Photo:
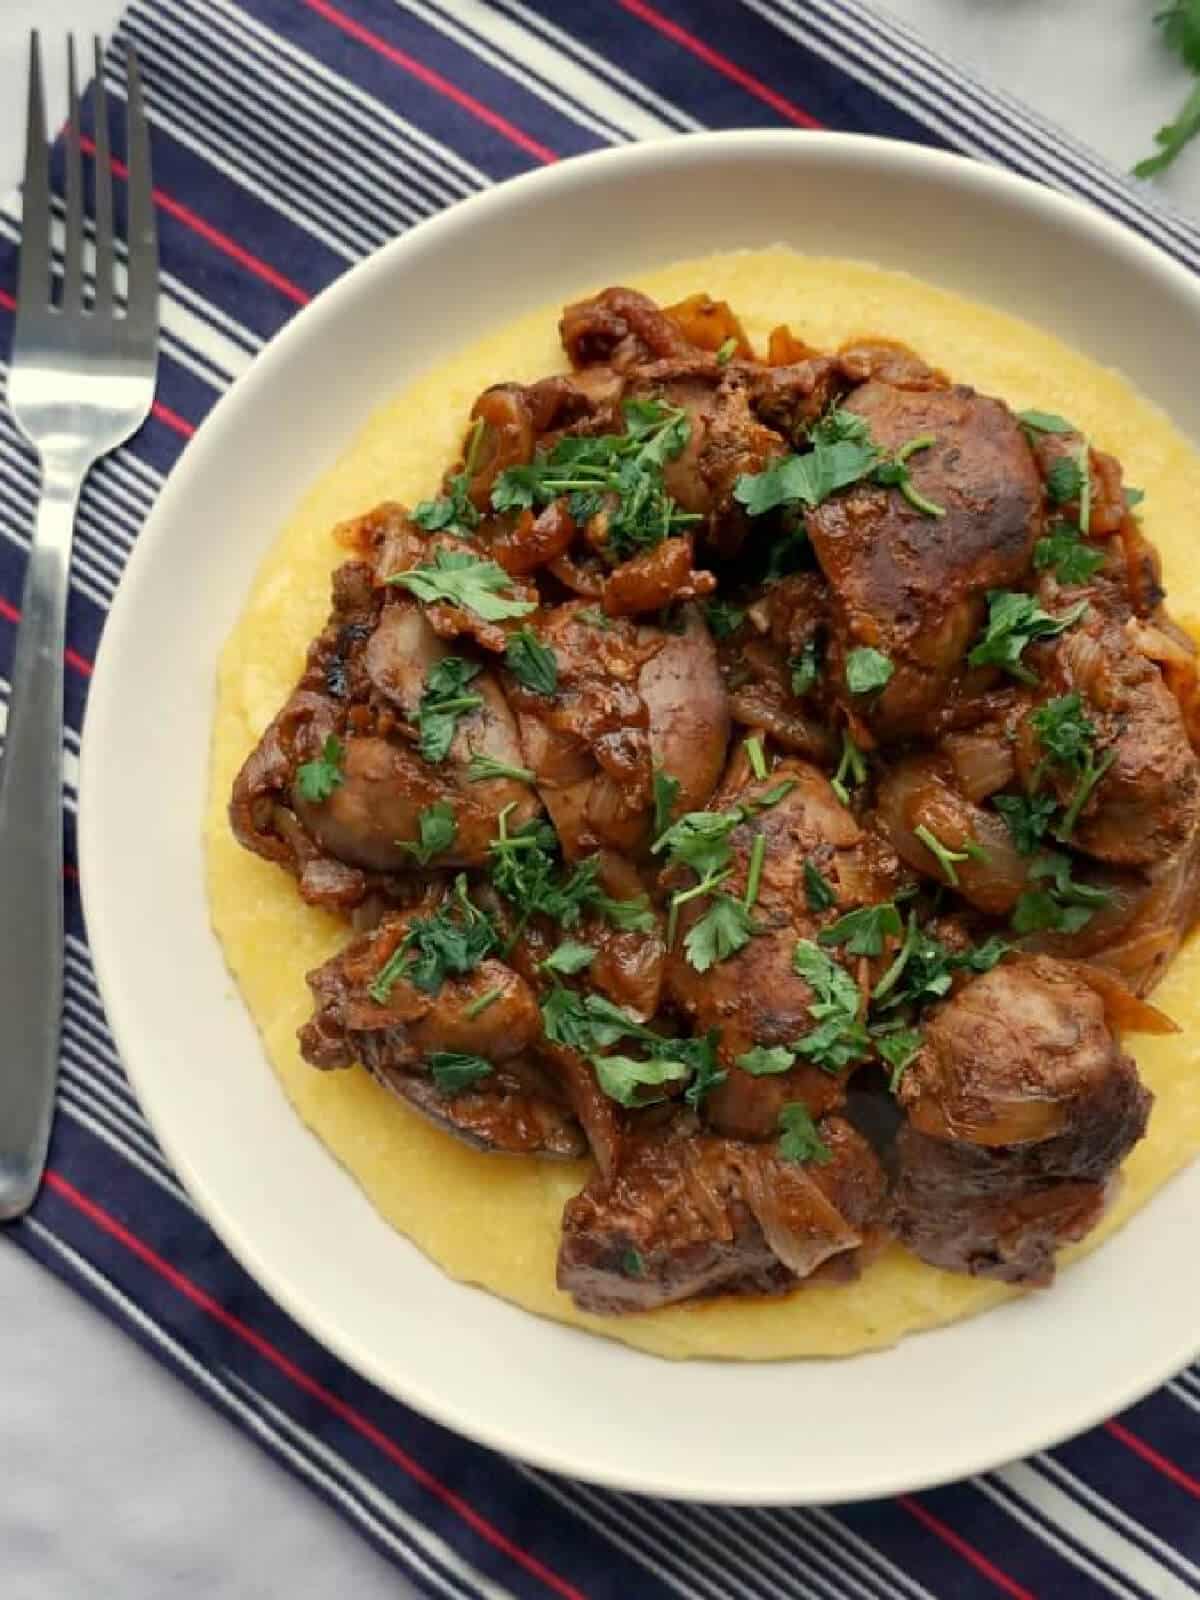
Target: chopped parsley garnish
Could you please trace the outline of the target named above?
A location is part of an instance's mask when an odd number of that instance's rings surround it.
[[[410,852],[419,864],[426,865],[437,855],[442,854],[452,847],[458,834],[454,811],[447,801],[438,801],[422,809],[418,815],[419,838],[415,841],[396,841],[400,847]]]
[[[670,775],[662,768],[655,767],[652,777],[653,807],[653,826],[656,839],[671,825],[673,811],[678,799],[681,788],[681,782]]]
[[[692,1064],[694,1076],[684,1095],[685,1101],[694,1108],[699,1106],[705,1097],[714,1089],[726,1080],[728,1073],[718,1066],[717,1047],[720,1031],[712,1028],[707,1035],[682,1042],[681,1054]]]
[[[692,927],[684,939],[684,949],[690,963],[695,970],[702,973],[736,953],[748,943],[754,931],[749,911],[745,904],[724,893],[714,894],[710,907]]]
[[[504,991],[501,987],[494,987],[477,998],[464,1008],[463,1015],[469,1020],[473,1020],[479,1016],[498,1000]]]
[[[578,941],[564,940],[540,965],[543,969],[554,974],[571,975],[576,974],[588,966],[594,958],[597,952],[595,947]]]
[[[886,938],[902,934],[903,926],[899,913],[893,901],[855,908],[818,933],[819,944],[829,946],[844,945],[848,955],[862,955],[873,957],[882,954]]]
[[[838,490],[860,481],[878,465],[879,453],[871,438],[866,420],[838,407],[825,415],[810,431],[812,450],[802,455],[788,455],[759,473],[739,476],[734,487],[734,498],[754,517],[784,505],[797,502],[814,509]]]
[[[806,859],[803,864],[803,876],[806,902],[809,910],[819,912],[831,908],[836,902],[836,895],[828,881],[810,859]]]
[[[687,813],[670,826],[654,843],[651,852],[658,854],[666,851],[670,863],[689,866],[702,878],[728,867],[731,855],[729,836],[745,819],[739,807],[723,812],[704,811]]]
[[[575,620],[604,632],[611,631],[612,622],[599,607],[591,606],[579,610],[575,615]]]
[[[558,684],[558,670],[557,657],[552,649],[544,645],[528,627],[522,627],[509,635],[505,655],[506,666],[523,686],[537,693],[549,696],[556,692]]]
[[[651,1104],[666,1098],[663,1094],[645,1095],[644,1090],[683,1080],[692,1074],[687,1062],[661,1057],[651,1057],[639,1060],[625,1055],[607,1055],[593,1055],[590,1059],[600,1087],[604,1093],[625,1107]]]
[[[859,988],[849,973],[810,940],[800,939],[794,948],[792,962],[794,970],[811,988],[815,997],[808,1008],[816,1026],[790,1046],[792,1050],[828,1072],[838,1072],[864,1057],[869,1049],[869,1037],[860,1019],[861,999]]]
[[[736,1058],[736,1065],[753,1076],[776,1075],[790,1070],[795,1065],[795,1056],[793,1051],[782,1046],[773,1047],[755,1046]]]
[[[846,684],[852,694],[861,695],[881,690],[890,681],[895,669],[889,657],[875,648],[867,646],[854,649],[846,656],[845,671]]]
[[[738,341],[735,336],[731,336],[722,342],[715,353],[715,359],[718,365],[726,366],[738,349]]]
[[[989,616],[984,634],[967,656],[971,666],[996,665],[1024,683],[1037,683],[1037,675],[1020,660],[1025,647],[1034,640],[1055,637],[1080,620],[1087,609],[1087,602],[1081,600],[1057,617],[1045,612],[1031,595],[1017,591],[993,590],[988,592]]]
[[[946,846],[925,825],[919,825],[914,830],[914,835],[938,861],[947,882],[950,886],[957,888],[960,884],[955,865],[970,858],[972,853],[969,849],[955,850]]]
[[[1075,882],[1071,876],[1071,859],[1062,852],[1047,852],[1031,862],[1030,877],[1037,880],[1050,880],[1047,888],[1027,890],[1018,899],[1011,918],[1013,930],[1021,935],[1043,931],[1073,933],[1084,927],[1097,910],[1107,905],[1111,899],[1110,892],[1093,886]]]
[[[888,1012],[900,1006],[922,1007],[945,996],[950,989],[955,971],[988,972],[1007,953],[1009,945],[995,937],[964,951],[952,951],[920,926],[914,913],[909,918],[903,943],[895,958],[872,992],[872,1004]]]
[[[843,730],[841,756],[838,767],[830,783],[841,804],[849,806],[849,788],[861,786],[867,779],[867,767],[865,757],[848,730]]]
[[[896,1093],[903,1074],[919,1052],[922,1044],[922,1036],[918,1029],[901,1026],[884,1033],[875,1035],[875,1045],[880,1056],[892,1069],[889,1079],[889,1088],[892,1094]]]
[[[816,639],[809,639],[804,645],[799,655],[790,659],[787,664],[791,675],[791,692],[798,697],[802,697],[812,690],[820,678],[821,666]]]
[[[992,803],[1003,819],[1019,853],[1030,856],[1038,849],[1057,808],[1057,803],[1053,795],[1045,793],[1028,796],[995,795]]]
[[[1034,772],[1033,781],[1036,788],[1046,766],[1055,765],[1076,776],[1077,784],[1063,817],[1055,831],[1062,841],[1069,838],[1081,812],[1093,790],[1115,759],[1116,751],[1111,749],[1097,759],[1095,748],[1096,727],[1084,713],[1079,692],[1073,692],[1047,701],[1030,715],[1030,722],[1046,754]]]
[[[323,743],[321,754],[317,759],[301,764],[296,770],[296,787],[302,799],[311,804],[320,804],[326,801],[344,781],[342,766],[344,748],[336,736],[330,733]]]
[[[703,606],[703,612],[709,628],[715,639],[722,640],[729,638],[741,627],[746,615],[745,610],[719,599],[705,602]]]
[[[472,971],[499,947],[496,932],[489,919],[469,898],[466,876],[459,874],[451,898],[430,915],[413,919],[404,937],[367,989],[369,994],[378,1004],[385,1004],[393,985],[402,977],[423,992],[437,995],[448,976],[462,976]]]
[[[547,505],[565,495],[573,521],[582,524],[601,511],[606,512],[605,551],[616,561],[654,545],[700,517],[682,511],[663,486],[663,464],[679,455],[691,437],[691,425],[685,410],[652,400],[627,400],[623,405],[627,431],[623,434],[561,437],[547,454],[539,453],[532,464],[507,468],[499,477],[492,494],[492,507],[501,512]]]
[[[474,1054],[458,1052],[433,1052],[427,1059],[431,1074],[439,1091],[446,1095],[454,1095],[472,1086],[493,1072],[493,1064],[484,1058]]]
[[[1133,510],[1145,500],[1145,491],[1140,488],[1126,485],[1123,490],[1123,496],[1125,505],[1128,510]]]
[[[440,547],[434,551],[432,560],[392,575],[386,580],[387,584],[406,588],[424,603],[451,603],[473,611],[485,621],[497,622],[526,615],[536,609],[535,602],[501,595],[499,591],[510,589],[512,582],[510,575],[493,560],[478,558],[466,552]]]
[[[1073,457],[1063,456],[1055,460],[1047,471],[1045,481],[1046,491],[1050,499],[1057,504],[1063,504],[1078,499],[1083,491],[1084,475],[1077,460]]]
[[[760,736],[756,735],[744,740],[744,747],[754,778],[760,781],[765,780],[769,774],[762,740]]]
[[[412,520],[428,532],[450,530],[467,535],[479,525],[480,515],[469,497],[468,491],[485,425],[482,417],[475,422],[468,442],[463,471],[449,478],[446,495],[434,500],[419,502],[412,514]]]
[[[1065,522],[1057,522],[1047,536],[1037,540],[1034,547],[1034,565],[1039,571],[1052,567],[1059,582],[1065,585],[1087,584],[1105,560],[1104,552],[1082,542],[1078,531]]]
[[[1079,509],[1078,522],[1081,533],[1086,536],[1090,531],[1091,498],[1090,448],[1086,439],[1081,442],[1077,461],[1080,477]]]
[[[1031,432],[1055,434],[1067,434],[1075,431],[1072,424],[1060,416],[1034,409],[1030,409],[1017,414],[1017,419],[1022,426]]]
[[[533,819],[510,835],[506,821],[513,807],[511,803],[500,812],[498,837],[490,844],[492,886],[516,909],[519,921],[509,944],[513,944],[533,915],[545,915],[567,929],[577,924],[585,909],[593,911],[619,929],[653,933],[657,923],[645,894],[626,900],[613,899],[598,884],[599,860],[593,856],[578,863],[569,873],[560,871],[557,835],[547,823]]]
[[[746,888],[743,903],[747,910],[751,910],[756,903],[760,887],[766,852],[766,840],[764,835],[760,832],[755,834],[752,844]]]
[[[832,1159],[831,1151],[821,1138],[806,1106],[801,1102],[792,1102],[781,1106],[778,1123],[779,1131],[778,1150],[780,1157],[788,1162],[826,1164]]]
[[[918,490],[913,482],[907,463],[910,456],[916,452],[930,447],[937,441],[933,435],[925,434],[909,440],[897,450],[891,460],[882,462],[876,469],[874,475],[875,481],[886,486],[896,486],[907,502],[927,517],[939,519],[945,516],[945,508],[929,499]]]
[[[637,1249],[629,1248],[623,1254],[621,1260],[621,1270],[624,1275],[631,1278],[643,1278],[645,1270],[643,1259]]]
[[[472,757],[467,770],[467,780],[473,783],[504,779],[531,785],[535,782],[535,775],[531,769],[512,765],[476,752]]]
[[[453,740],[459,718],[483,704],[481,695],[466,692],[467,686],[481,671],[480,665],[450,654],[440,660],[427,674],[416,718],[419,731],[419,749],[423,759],[436,764],[445,760]]]

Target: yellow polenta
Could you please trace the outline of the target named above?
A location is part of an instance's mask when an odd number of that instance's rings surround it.
[[[458,447],[468,409],[481,388],[500,380],[530,381],[563,367],[555,304],[496,333],[416,382],[375,415],[341,461],[306,495],[271,549],[220,660],[214,718],[206,851],[213,923],[274,1069],[300,1116],[362,1186],[381,1213],[449,1273],[534,1310],[663,1355],[760,1359],[853,1353],[992,1306],[1014,1292],[1001,1285],[943,1273],[893,1248],[854,1287],[814,1287],[777,1302],[727,1300],[607,1320],[579,1313],[554,1284],[562,1205],[587,1179],[589,1167],[479,1154],[430,1127],[361,1071],[318,1072],[301,1061],[294,1036],[310,1010],[304,972],[333,954],[348,936],[344,924],[302,903],[290,876],[239,848],[230,834],[225,809],[233,777],[302,670],[305,647],[327,617],[330,572],[341,556],[329,536],[332,525],[388,497],[411,503],[430,494]],[[773,250],[690,261],[631,281],[664,304],[700,290],[731,301],[760,350],[771,327],[783,321],[811,344],[827,348],[860,333],[898,337],[955,377],[1014,405],[1063,413],[1125,464],[1127,481],[1145,487],[1144,527],[1161,552],[1174,615],[1186,624],[1200,617],[1200,567],[1193,546],[1200,523],[1200,458],[1170,422],[1122,380],[1031,325],[900,275],[862,264]],[[1132,1041],[1143,1077],[1157,1097],[1148,1135],[1127,1161],[1121,1198],[1083,1248],[1095,1248],[1200,1147],[1200,943],[1190,943],[1154,997],[1182,1024],[1181,1035]]]

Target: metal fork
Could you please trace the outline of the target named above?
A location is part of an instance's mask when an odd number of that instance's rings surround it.
[[[127,292],[123,310],[116,297],[113,209],[107,110],[100,42],[95,40],[95,289],[91,307],[84,305],[83,173],[74,41],[68,40],[69,118],[65,141],[65,231],[59,304],[51,296],[51,199],[39,46],[36,31],[31,40],[22,244],[8,400],[15,419],[42,459],[42,492],[23,591],[23,617],[16,642],[3,769],[0,773],[0,1010],[5,1034],[0,1059],[0,1220],[18,1217],[30,1206],[40,1184],[49,1138],[57,1066],[63,977],[62,814],[63,655],[73,522],[82,485],[93,464],[128,438],[144,421],[152,404],[157,363],[158,265],[148,134],[136,57],[127,56]]]

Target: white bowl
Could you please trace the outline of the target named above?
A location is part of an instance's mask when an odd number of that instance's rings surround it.
[[[425,223],[352,270],[290,323],[213,411],[178,463],[137,543],[99,650],[83,743],[80,847],[86,912],[102,993],[124,1062],[169,1158],[226,1245],[296,1319],[369,1379],[437,1420],[526,1461],[613,1486],[671,1496],[749,1503],[829,1502],[901,1491],[968,1474],[1047,1446],[1131,1403],[1195,1356],[1200,1336],[1200,1274],[1179,1269],[1193,1254],[1200,1165],[1179,1176],[1119,1235],[1042,1295],[851,1361],[774,1364],[668,1363],[546,1321],[448,1279],[379,1219],[355,1185],[289,1109],[224,966],[206,911],[201,840],[215,661],[262,556],[305,485],[296,473],[320,474],[382,400],[453,348],[580,285],[714,250],[783,243],[900,268],[1043,323],[1099,361],[1116,367],[1200,438],[1200,288],[1180,267],[1095,211],[990,167],[905,144],[836,134],[750,132],[637,145],[566,162],[488,191]]]

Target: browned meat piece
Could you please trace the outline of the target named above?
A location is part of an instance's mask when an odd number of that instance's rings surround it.
[[[831,1159],[799,1165],[781,1159],[774,1147],[742,1144],[681,1129],[632,1141],[611,1180],[599,1177],[565,1207],[557,1282],[582,1309],[599,1314],[639,1311],[721,1292],[780,1294],[835,1262],[851,1275],[875,1242],[886,1187],[882,1171],[867,1142],[841,1118],[827,1118],[819,1129]]]
[[[314,1067],[341,1068],[359,1062],[386,1087],[432,1121],[480,1149],[571,1158],[583,1154],[586,1145],[555,1070],[536,1059],[542,1024],[535,994],[518,974],[497,959],[485,958],[468,974],[446,976],[434,994],[399,976],[379,1002],[369,991],[413,923],[413,915],[389,917],[375,930],[352,941],[341,953],[306,976],[316,1004],[314,1017],[300,1030],[301,1053]],[[491,1064],[491,1072],[462,1088],[441,1088],[430,1071],[443,1054],[475,1056]]]
[[[1145,867],[1165,860],[1191,844],[1200,826],[1200,763],[1188,739],[1180,708],[1157,666],[1137,649],[1128,631],[1110,620],[1094,605],[1081,622],[1052,644],[1032,652],[1041,679],[1037,704],[1075,692],[1081,696],[1083,713],[1094,728],[1094,756],[1112,761],[1084,803],[1070,841],[1082,851],[1116,865]],[[1048,761],[1031,716],[1020,727],[1016,750],[1018,770],[1028,788],[1037,774],[1040,784],[1054,793],[1064,807],[1069,806],[1080,780],[1079,773],[1054,761]]]
[[[910,866],[939,883],[955,888],[970,904],[991,915],[1007,915],[1029,884],[1029,858],[1019,855],[1006,824],[996,812],[972,803],[958,788],[949,762],[932,755],[910,757],[887,769],[877,789],[877,812],[882,830],[899,856]],[[943,860],[929,842],[934,841],[948,853]]]
[[[834,685],[844,683],[844,656],[855,647],[872,646],[890,657],[895,674],[871,707],[855,706],[881,738],[902,737],[922,730],[924,720],[940,708],[984,617],[986,590],[1011,586],[1025,578],[1041,523],[1041,485],[1028,444],[1006,405],[965,388],[912,391],[872,379],[849,395],[844,408],[865,417],[878,444],[891,453],[913,439],[931,434],[936,443],[913,454],[907,463],[918,492],[946,512],[941,518],[925,515],[895,490],[862,483],[826,501],[808,516],[808,528],[817,557],[833,591],[835,624],[829,678]]]
[[[686,535],[666,539],[617,566],[604,582],[603,601],[605,612],[613,617],[659,611],[672,604],[703,597],[716,589],[717,581],[711,572],[693,570],[694,551],[692,537]]]
[[[784,798],[737,826],[730,835],[734,867],[721,889],[738,899],[745,893],[753,840],[760,832],[765,841],[762,875],[753,914],[756,933],[743,948],[701,973],[692,965],[685,948],[686,935],[709,907],[704,897],[683,904],[674,948],[668,952],[666,984],[671,998],[688,1016],[696,1034],[719,1028],[718,1057],[727,1077],[705,1100],[705,1117],[717,1131],[748,1140],[773,1137],[782,1104],[802,1099],[815,1117],[842,1103],[845,1074],[832,1074],[803,1060],[785,1073],[756,1077],[736,1066],[736,1058],[757,1046],[789,1046],[814,1028],[810,1007],[817,996],[792,965],[797,938],[814,939],[819,927],[853,907],[888,900],[896,888],[897,864],[888,847],[864,831],[836,797],[823,773],[797,760],[780,761],[767,781],[749,781],[749,772],[739,761],[712,805],[719,810],[757,799],[781,782],[795,785]],[[835,906],[819,916],[808,909],[804,876],[806,860],[823,875],[835,897]]]
[[[707,293],[698,293],[665,308],[664,314],[674,322],[694,347],[715,353],[734,340],[732,359],[753,360],[753,352],[740,321],[727,301],[714,301]]]
[[[949,387],[949,381],[943,372],[932,368],[907,346],[894,340],[878,338],[851,341],[840,348],[836,358],[837,367],[849,382],[855,385],[874,380],[889,384],[900,389],[919,391]]]
[[[820,667],[829,608],[829,589],[818,572],[797,573],[772,583],[747,607],[743,623],[719,644],[720,669],[730,692],[730,711],[733,719],[748,728],[767,732],[782,749],[811,761],[832,766],[836,760],[839,738],[829,723]],[[796,679],[800,668],[811,681],[803,688],[804,678]],[[803,692],[795,692],[799,680]]]
[[[514,518],[497,517],[492,519],[490,550],[492,556],[506,571],[515,575],[525,575],[563,558],[575,538],[576,526],[567,509],[565,499],[553,502],[535,515],[532,510],[524,510]]]
[[[533,459],[535,446],[545,434],[571,425],[593,414],[593,400],[578,386],[565,377],[551,377],[531,385],[501,384],[486,389],[477,399],[471,413],[472,425],[482,420],[483,427],[471,457],[472,474],[469,487],[470,498],[478,511],[487,512],[496,478],[509,467],[527,464]]]
[[[644,294],[625,288],[613,286],[592,298],[566,307],[559,326],[563,346],[574,367],[583,368],[602,363],[621,372],[636,364],[659,358],[686,358],[698,352],[677,323]]]
[[[1145,1129],[1151,1101],[1129,1056],[1123,1054],[1106,1021],[1104,999],[1071,968],[1047,956],[1014,958],[966,985],[928,1019],[923,1049],[901,1081],[899,1095],[909,1120],[898,1141],[899,1177],[894,1196],[894,1220],[900,1238],[925,1259],[942,1267],[1018,1282],[1049,1283],[1056,1246],[1085,1233],[1100,1214],[1106,1183]]]
[[[539,792],[558,832],[567,858],[576,859],[601,847],[634,852],[649,842],[652,822],[652,770],[656,763],[681,782],[681,804],[703,805],[715,785],[724,757],[728,726],[725,695],[708,629],[691,606],[683,611],[683,632],[676,634],[619,620],[598,627],[589,607],[574,600],[540,617],[535,625],[542,642],[554,650],[558,666],[559,689],[551,701],[509,683],[510,700],[517,709],[525,762],[536,774]]]
[[[799,444],[808,430],[848,387],[835,359],[821,355],[815,355],[784,365],[775,365],[751,371],[746,375],[747,391],[751,407],[756,417],[794,445]],[[762,468],[744,468],[749,472]]]
[[[1089,531],[1092,536],[1107,536],[1118,531],[1126,515],[1121,467],[1113,457],[1090,448],[1087,453],[1090,490]],[[1034,433],[1033,449],[1041,475],[1049,482],[1056,464],[1065,459],[1080,467],[1085,442],[1081,433]],[[1079,496],[1072,496],[1064,502],[1057,494],[1053,499],[1072,526],[1078,525],[1080,511]]]

